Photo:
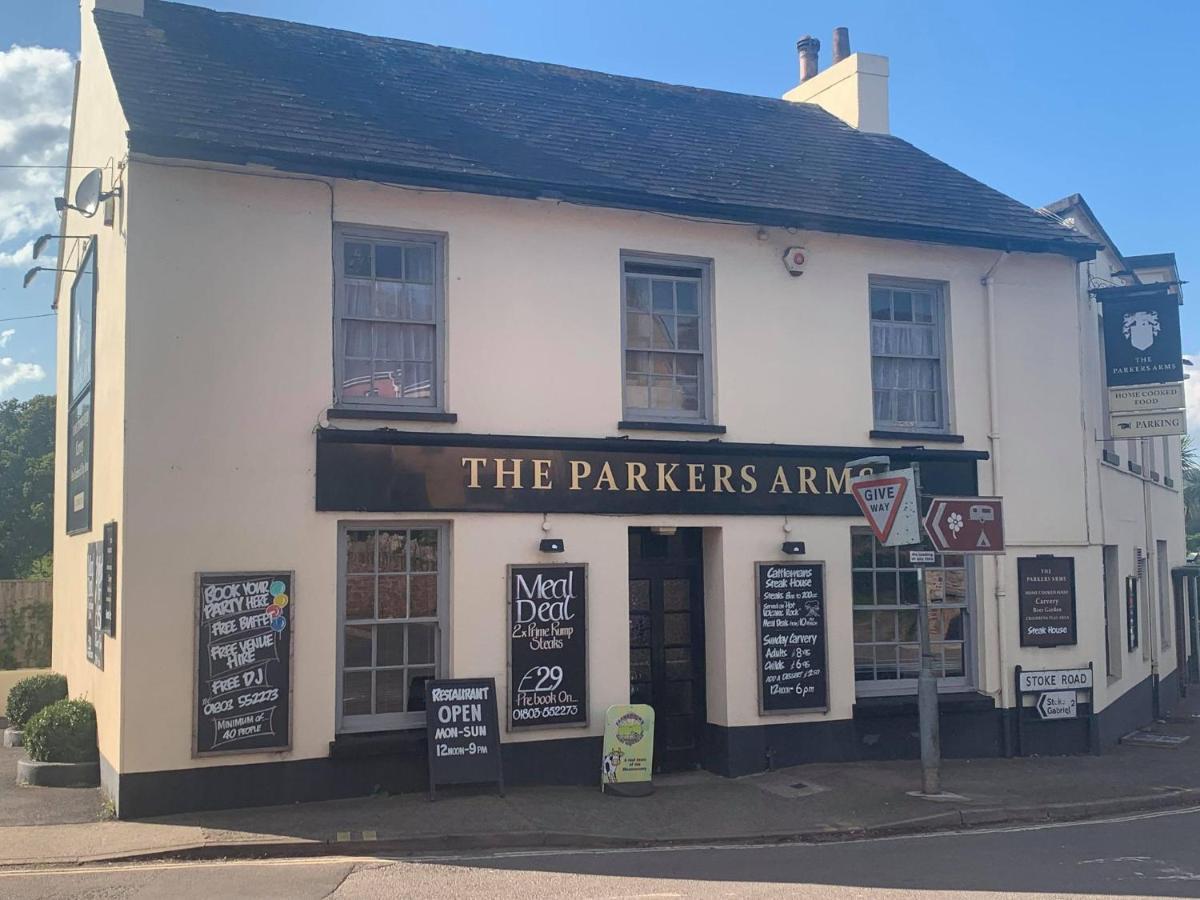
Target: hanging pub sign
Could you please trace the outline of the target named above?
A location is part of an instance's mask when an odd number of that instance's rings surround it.
[[[290,750],[291,743],[292,654],[294,617],[293,574],[290,570],[229,573],[196,573],[196,664],[193,752],[195,756],[249,752]]]
[[[104,555],[102,541],[88,542],[86,556],[86,603],[85,650],[86,658],[98,668],[104,670],[104,624],[103,601]]]
[[[1052,647],[1077,644],[1075,580],[1073,557],[1045,556],[1017,558],[1018,576],[1020,645],[1032,647]]]
[[[1138,606],[1138,581],[1136,577],[1126,576],[1126,614],[1127,650],[1131,652],[1138,648],[1140,639],[1139,611]]]
[[[560,726],[586,726],[588,722],[587,689],[587,566],[582,564],[553,564],[549,565],[513,565],[508,567],[509,653],[509,729]]]
[[[498,720],[496,683],[494,678],[478,679],[439,679],[426,682],[426,718],[430,798],[434,800],[436,785],[441,784],[465,784],[495,782],[501,795],[504,791]]]
[[[1165,283],[1098,289],[1095,296],[1102,302],[1106,376],[1106,383],[1109,388],[1183,381],[1183,372],[1178,297],[1170,292]]]
[[[113,521],[105,524],[103,528],[103,543],[102,558],[103,576],[101,593],[102,599],[102,609],[103,631],[111,637],[116,637],[116,587],[117,523]]]
[[[759,650],[759,712],[761,714],[828,710],[828,685],[824,580],[824,564],[817,562],[756,562],[756,583]]]
[[[322,511],[428,512],[549,512],[605,514],[858,515],[858,506],[851,495],[848,463],[870,452],[870,448],[823,447],[646,440],[532,437],[322,429],[317,431],[316,508]],[[913,449],[892,452],[895,467],[920,460],[925,490],[959,496],[977,494],[976,463],[987,455],[979,451]]]

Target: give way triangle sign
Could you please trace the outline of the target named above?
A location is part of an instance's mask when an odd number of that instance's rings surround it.
[[[914,475],[910,468],[882,474],[861,475],[850,480],[850,490],[878,540],[885,546],[901,546],[920,543],[919,522]]]

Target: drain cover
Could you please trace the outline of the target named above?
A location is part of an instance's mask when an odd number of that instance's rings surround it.
[[[1122,743],[1148,746],[1165,747],[1175,747],[1181,745],[1189,740],[1189,736],[1157,734],[1152,732],[1136,731],[1121,738]]]

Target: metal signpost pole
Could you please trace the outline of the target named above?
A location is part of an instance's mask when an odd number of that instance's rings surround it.
[[[934,669],[929,627],[929,603],[926,595],[925,560],[933,561],[933,551],[910,550],[910,562],[916,571],[918,598],[918,627],[920,654],[920,664],[918,676],[918,709],[922,778],[922,795],[940,795],[940,746],[937,678]],[[911,466],[915,522],[902,533],[896,523],[894,508],[886,526],[880,527],[875,515],[886,511],[878,507],[878,494],[873,498],[859,492],[852,480],[852,492],[869,521],[877,538],[884,546],[895,547],[906,545],[920,547],[922,540],[920,466],[914,462]],[[889,456],[872,456],[847,462],[847,469],[881,466],[884,473],[891,472],[891,461]],[[903,491],[893,496],[893,502],[899,504],[903,499]],[[880,479],[881,484],[888,479]]]
[[[918,606],[918,629],[920,649],[920,666],[918,680],[918,706],[922,780],[922,794],[931,795],[940,794],[940,741],[937,678],[934,671],[929,625],[929,603],[926,592],[924,563],[916,563]],[[920,509],[921,485],[919,462],[912,464],[918,509]]]

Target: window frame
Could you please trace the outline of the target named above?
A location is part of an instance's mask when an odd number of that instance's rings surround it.
[[[622,250],[619,256],[620,337],[620,385],[622,420],[643,423],[662,423],[710,425],[716,423],[716,390],[713,330],[713,290],[714,264],[711,258],[694,257],[682,255]],[[703,401],[695,414],[678,411],[667,411],[628,406],[626,402],[627,352],[657,352],[628,346],[626,268],[629,263],[647,265],[699,269],[701,274],[698,292],[701,367],[700,376]]]
[[[446,359],[448,344],[446,333],[447,273],[447,251],[448,235],[444,232],[360,225],[338,222],[333,227],[333,407],[341,409],[383,411],[415,411],[441,413],[446,411]],[[344,296],[344,244],[355,239],[376,243],[409,244],[432,244],[434,249],[434,349],[432,398],[348,398],[343,395],[343,376],[345,368],[345,322],[347,318]]]
[[[66,535],[86,534],[92,530],[92,503],[94,487],[94,443],[98,283],[97,237],[93,234],[88,240],[75,272],[70,291],[70,313],[67,348],[68,364],[66,426],[68,446],[67,461],[71,459],[70,448],[70,424],[75,408],[87,397],[89,402],[88,419],[88,470],[86,523],[76,528],[69,527],[72,518],[69,464],[64,492],[66,507],[65,511]],[[91,269],[92,287],[90,299],[91,307],[91,329],[89,354],[90,368],[89,379],[76,395],[73,391],[76,371],[75,336],[76,311],[78,300],[77,291],[79,283],[90,265]]]
[[[948,607],[940,603],[929,603],[929,609],[953,608],[962,610],[963,675],[959,676],[943,676],[936,679],[939,694],[973,690],[978,682],[977,671],[979,655],[976,612],[978,603],[977,568],[974,555],[966,554],[963,558],[965,600],[961,606],[956,604]],[[864,526],[852,526],[848,532],[850,554],[849,565],[851,584],[850,608],[851,612],[851,666],[855,667],[854,612],[879,611],[879,605],[857,606],[854,601],[853,582],[855,572],[891,572],[916,571],[914,566],[900,566],[900,554],[911,548],[893,548],[897,553],[897,567],[892,569],[875,566],[874,548],[878,543],[870,529]],[[908,678],[860,680],[854,674],[855,697],[862,698],[902,696],[916,696],[918,678]],[[855,535],[866,535],[872,539],[873,555],[871,569],[854,565],[853,544]],[[910,609],[917,613],[919,626],[920,604],[907,605],[895,603],[896,611]],[[910,642],[897,640],[893,642],[896,646]],[[939,557],[961,555],[938,553]],[[871,641],[873,645],[887,642]],[[893,605],[887,605],[884,609],[891,609]]]
[[[949,291],[948,282],[883,275],[869,275],[868,280],[867,303],[868,328],[867,333],[871,391],[870,399],[872,427],[876,430],[934,434],[953,433],[954,406],[951,388],[953,382],[952,371],[950,328]],[[875,391],[873,337],[874,320],[871,316],[871,292],[876,289],[909,291],[916,290],[931,293],[937,356],[940,367],[940,421],[936,426],[880,419],[876,416],[874,395]],[[887,358],[907,358],[881,355]]]
[[[449,675],[449,637],[450,523],[445,521],[399,520],[347,520],[338,522],[337,549],[337,625],[335,635],[336,666],[335,673],[335,735],[424,729],[426,720],[424,711],[345,716],[343,712],[344,664],[346,615],[347,537],[349,532],[360,530],[434,530],[438,532],[437,585],[436,647],[438,655],[434,665],[434,678],[443,678]],[[417,619],[415,624],[424,624],[427,619]]]

